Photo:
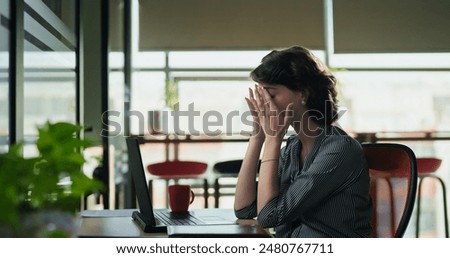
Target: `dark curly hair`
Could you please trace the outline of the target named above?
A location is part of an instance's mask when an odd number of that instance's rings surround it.
[[[293,91],[299,91],[305,93],[307,97],[306,106],[311,119],[321,125],[329,125],[337,120],[337,100],[336,79],[325,65],[313,55],[311,51],[303,47],[298,46],[294,46],[289,48],[281,50],[274,50],[263,58],[260,65],[253,70],[250,74],[250,78],[257,83],[273,84],[281,84]]]

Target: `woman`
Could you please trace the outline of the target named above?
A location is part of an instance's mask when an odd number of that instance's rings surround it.
[[[308,50],[302,47],[295,46],[281,51],[273,51],[263,58],[261,64],[251,72],[250,77],[257,83],[254,90],[249,89],[249,98],[246,99],[254,119],[253,131],[238,178],[234,207],[237,218],[252,218],[257,217],[259,224],[266,228],[275,227],[276,237],[370,237],[371,231],[372,204],[369,193],[369,177],[367,164],[360,144],[332,123],[337,120],[336,79],[322,63]],[[295,129],[296,135],[289,137],[285,146],[281,148],[283,138],[290,125]],[[261,151],[262,155],[257,185],[256,177]]]

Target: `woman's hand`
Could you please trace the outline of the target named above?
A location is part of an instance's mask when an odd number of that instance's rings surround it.
[[[253,118],[253,128],[252,137],[264,141],[265,137],[264,131],[262,129],[260,125],[259,117],[258,112],[258,106],[256,100],[255,100],[253,91],[250,87],[249,90],[249,98],[245,98],[250,111]]]
[[[254,98],[256,104],[256,108],[258,115],[258,119],[260,126],[264,132],[266,138],[270,137],[283,138],[289,126],[293,120],[293,103],[288,104],[285,110],[280,110],[276,105],[266,89],[258,85],[256,87],[256,98]]]

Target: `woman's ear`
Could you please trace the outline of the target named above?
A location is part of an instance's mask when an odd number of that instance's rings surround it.
[[[306,104],[309,98],[309,91],[306,89],[305,89],[301,91],[302,95],[302,102],[303,100]]]

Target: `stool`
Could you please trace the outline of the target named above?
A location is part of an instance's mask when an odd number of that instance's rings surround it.
[[[437,180],[440,184],[442,188],[443,196],[444,217],[445,227],[445,237],[447,238],[449,237],[448,224],[447,206],[446,195],[446,188],[443,180],[439,177],[434,174],[439,168],[443,160],[436,158],[417,158],[417,164],[419,181],[418,188],[417,208],[416,221],[416,237],[419,237],[420,218],[421,198],[421,190],[422,184],[425,178],[433,178]]]
[[[209,185],[207,179],[200,176],[205,173],[207,169],[207,164],[203,162],[193,161],[182,161],[177,160],[173,161],[166,161],[158,163],[151,164],[147,166],[147,170],[150,174],[166,181],[166,192],[169,185],[169,181],[174,180],[176,184],[179,179],[202,179],[203,181],[201,188],[203,188],[203,193],[205,201],[205,208],[208,208],[208,191]],[[151,178],[148,183],[149,187],[149,191],[153,192],[152,182]],[[168,199],[166,196],[166,207],[168,207]],[[192,185],[191,188],[197,188],[197,186]]]

